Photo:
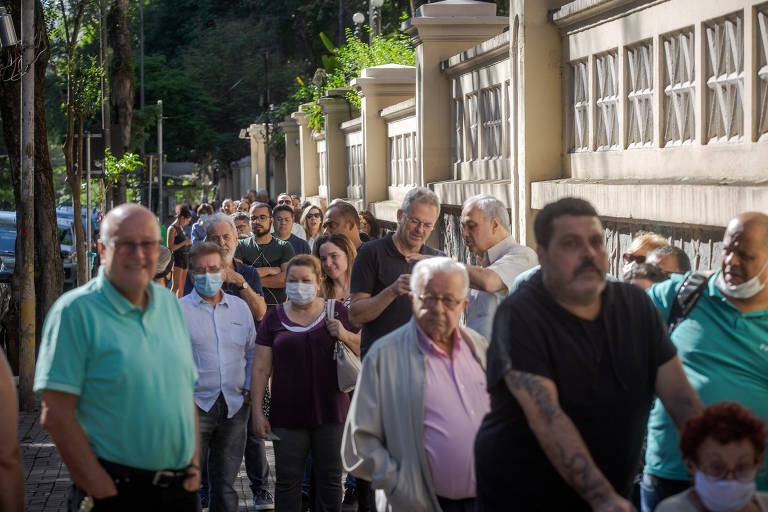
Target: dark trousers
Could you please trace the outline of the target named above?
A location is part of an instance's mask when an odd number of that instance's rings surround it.
[[[648,473],[644,473],[640,486],[640,492],[641,512],[653,512],[660,502],[669,497],[682,492],[691,487],[691,481],[681,480],[674,480],[657,477]]]
[[[275,503],[276,509],[282,512],[299,512],[301,504],[301,484],[305,473],[307,456],[311,453],[315,490],[315,497],[312,510],[316,512],[337,512],[341,511],[342,493],[341,479],[342,469],[340,453],[343,424],[327,424],[307,429],[273,428],[273,432],[279,437],[281,441],[273,441],[276,472]]]
[[[151,477],[136,476],[133,469],[105,461],[99,460],[101,464],[114,480],[117,488],[118,494],[112,497],[94,501],[93,512],[132,512],[136,511],[157,512],[196,512],[198,505],[198,493],[185,491],[180,480],[166,487],[153,486]],[[87,494],[83,489],[73,482],[68,495],[68,512],[78,512],[81,503]]]
[[[252,420],[252,415],[249,415],[247,430],[247,436],[244,457],[245,459],[246,473],[250,482],[250,487],[253,494],[258,490],[266,490],[268,486],[269,476],[269,467],[266,454],[265,440],[259,437],[253,433]]]
[[[438,496],[437,499],[443,512],[476,512],[476,502],[475,498],[470,498],[455,500]]]
[[[200,457],[203,474],[207,481],[209,498],[208,500],[210,512],[234,512],[238,510],[238,497],[233,485],[241,463],[245,446],[247,420],[250,415],[250,407],[245,404],[232,417],[228,418],[228,407],[221,393],[209,412],[198,408],[200,439]]]

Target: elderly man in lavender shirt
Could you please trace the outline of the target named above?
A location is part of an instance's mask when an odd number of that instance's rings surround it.
[[[366,355],[347,418],[342,445],[342,456],[345,469],[357,477],[371,481],[379,504],[385,496],[388,510],[462,512],[475,510],[474,439],[483,417],[490,409],[485,376],[486,339],[471,329],[457,326],[467,303],[469,280],[465,267],[445,256],[421,260],[414,268],[410,282],[413,313],[411,321],[379,340]]]

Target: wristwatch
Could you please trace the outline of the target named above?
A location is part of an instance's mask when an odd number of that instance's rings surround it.
[[[247,281],[244,281],[242,285],[240,287],[241,290],[247,289],[249,287]]]

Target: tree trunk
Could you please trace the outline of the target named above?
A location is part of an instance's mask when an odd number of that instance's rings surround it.
[[[112,135],[113,143],[112,153],[118,160],[130,150],[131,133],[134,99],[134,86],[133,81],[134,75],[131,51],[131,41],[128,22],[128,11],[130,4],[130,0],[115,0],[112,4],[108,19],[108,31],[109,43],[113,50],[111,77],[111,103],[112,111],[115,116],[112,120],[115,129]],[[114,201],[116,205],[126,201],[126,180],[123,176],[114,187]]]
[[[53,173],[48,150],[47,129],[45,114],[45,79],[49,56],[48,50],[49,40],[46,30],[39,30],[37,38],[39,46],[36,51],[39,55],[34,65],[35,79],[35,169],[34,177],[35,191],[35,253],[36,331],[39,341],[45,316],[53,303],[62,293],[62,270],[56,217]],[[17,212],[21,210],[20,193],[20,81],[0,81],[0,114],[4,138],[8,151]],[[21,0],[7,2],[15,26],[20,27]],[[14,302],[11,315],[17,314],[19,277],[21,268],[16,266],[14,272]],[[42,5],[39,0],[36,4],[36,27],[45,27]],[[10,51],[1,52],[5,63],[10,56]],[[10,345],[18,344],[18,338],[11,337]],[[8,323],[15,327],[18,320],[11,318]],[[18,368],[18,361],[11,361],[13,368]],[[21,260],[19,250],[16,259]]]
[[[83,152],[84,140],[83,117],[81,114],[78,118],[78,128],[77,175],[78,178],[76,182],[69,185],[72,192],[72,201],[75,221],[73,227],[75,233],[76,245],[77,277],[77,285],[80,286],[86,283],[87,279],[86,271],[88,262],[86,251],[91,249],[85,246],[86,242],[85,233],[81,219],[81,215],[77,214],[82,211],[81,193],[82,173],[84,157]]]

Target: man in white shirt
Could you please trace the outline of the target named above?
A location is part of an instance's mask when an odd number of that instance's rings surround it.
[[[226,268],[222,258],[224,250],[210,242],[200,242],[190,249],[189,271],[194,276],[194,290],[179,301],[185,317],[199,377],[195,385],[194,397],[199,417],[200,451],[204,478],[208,475],[209,502],[213,511],[238,511],[238,497],[233,485],[243,457],[246,439],[246,427],[250,411],[248,394],[256,333],[253,317],[247,303],[234,295],[224,293],[221,289]]]
[[[494,315],[498,305],[507,295],[517,276],[522,272],[538,264],[538,259],[533,249],[516,243],[510,232],[510,223],[509,214],[504,204],[493,196],[482,194],[470,198],[464,203],[461,216],[462,236],[469,250],[477,255],[480,266],[465,264],[470,280],[469,302],[466,312],[466,324],[490,341]]]

